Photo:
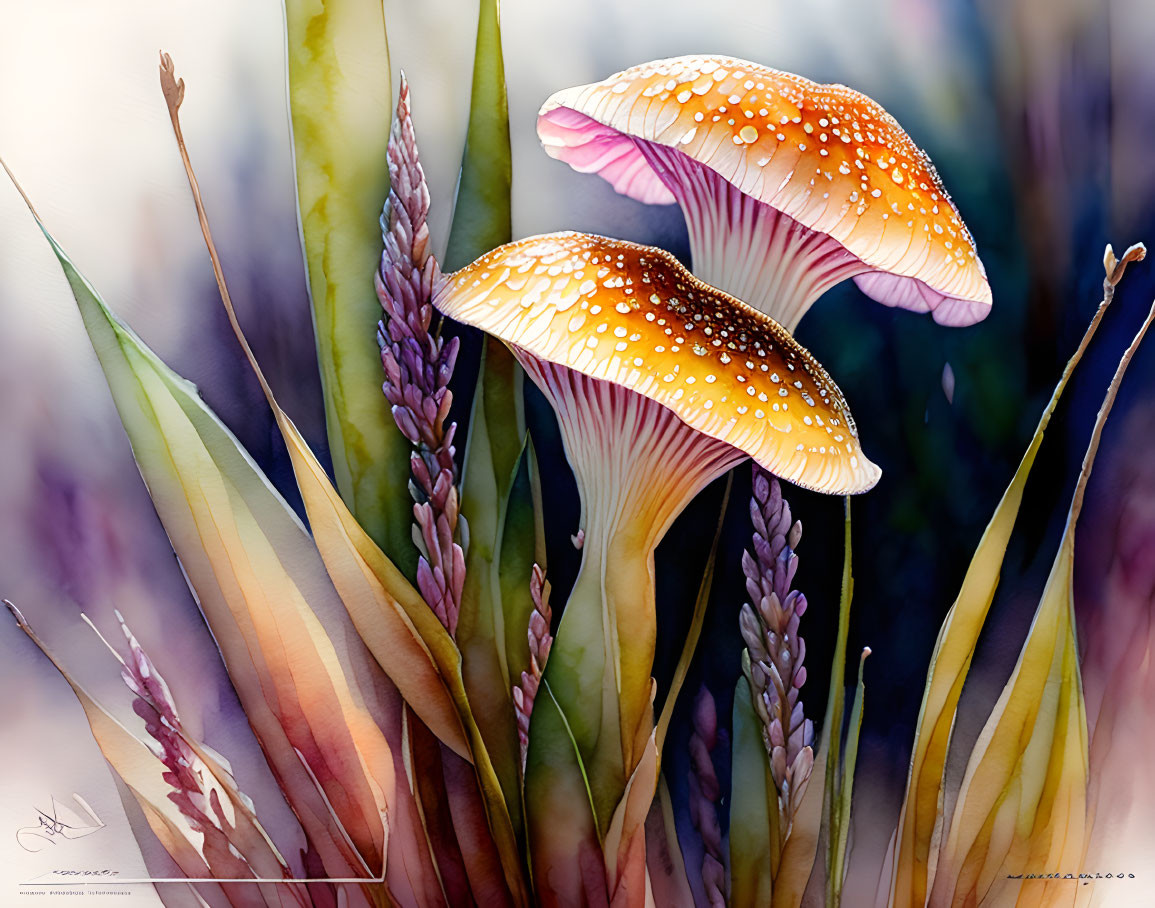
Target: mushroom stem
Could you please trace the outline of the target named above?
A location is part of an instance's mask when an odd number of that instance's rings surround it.
[[[640,756],[640,745],[653,729],[643,725],[651,712],[651,678],[656,632],[654,550],[675,518],[697,493],[748,455],[689,427],[669,409],[634,392],[515,350],[531,378],[544,391],[558,417],[567,457],[575,473],[582,505],[583,559],[546,669],[546,678],[568,722],[587,771],[594,807],[602,835]]]
[[[694,275],[755,307],[792,333],[805,313],[822,294],[840,282],[871,269],[827,234],[806,228],[794,218],[750,196],[712,170],[696,162],[682,152],[657,143],[633,139],[643,157],[674,196],[683,211],[688,230]]]

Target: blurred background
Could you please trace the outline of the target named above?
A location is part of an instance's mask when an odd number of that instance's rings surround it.
[[[535,113],[548,94],[651,59],[687,53],[724,53],[859,89],[881,102],[930,155],[974,236],[992,281],[994,312],[975,328],[946,329],[919,315],[875,305],[848,283],[826,295],[797,331],[848,394],[867,452],[885,471],[879,487],[853,502],[855,595],[849,651],[871,646],[847,905],[869,904],[898,809],[929,656],[972,552],[1101,296],[1103,246],[1155,241],[1155,11],[1146,0],[709,0],[506,0],[502,9],[513,150],[515,236],[573,227],[661,245],[689,255],[679,210],[642,206],[546,157],[535,138]],[[271,417],[228,332],[157,83],[157,49],[170,51],[189,88],[181,116],[240,317],[278,396],[317,451],[324,448],[321,401],[297,229],[286,101],[281,9],[278,1],[0,0],[0,151],[65,249],[107,300],[170,365],[190,379],[292,501],[292,476]],[[236,702],[140,479],[60,269],[12,186],[0,183],[0,587],[96,693],[121,684],[113,660],[78,618],[82,610],[109,634],[119,607],[172,686],[190,728],[232,759],[242,788],[262,805],[268,781],[245,773],[256,744],[236,719]],[[1155,737],[1150,649],[1155,552],[1155,347],[1137,356],[1108,427],[1078,536],[1077,601],[1090,723],[1111,717],[1092,747],[1092,773],[1105,818],[1099,846],[1122,866],[1154,845],[1148,806],[1155,795],[1135,764]],[[116,789],[69,688],[8,619],[0,617],[0,877],[4,895],[51,863],[14,847],[13,836],[49,798],[81,793],[110,828],[69,846],[131,874],[142,868]],[[1032,479],[955,733],[965,752],[1010,673],[1052,560],[1091,425],[1114,366],[1155,294],[1155,264],[1133,266],[1053,421]],[[464,0],[385,1],[393,66],[408,73],[421,154],[432,191],[435,247],[444,249],[466,122],[477,6]],[[804,529],[797,582],[811,603],[803,624],[810,674],[802,699],[816,721],[824,709],[841,569],[842,501],[786,489]],[[748,538],[748,470],[737,471],[706,634],[687,691],[706,683],[726,715],[739,663],[738,610],[744,599],[740,557]],[[660,673],[671,671],[722,492],[712,488],[685,514],[659,553]],[[547,409],[534,397],[529,408],[546,465],[555,602],[575,570],[576,502]],[[672,735],[665,768],[675,793],[686,785],[685,733]]]

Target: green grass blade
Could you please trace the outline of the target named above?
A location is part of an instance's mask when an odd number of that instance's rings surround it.
[[[372,282],[382,249],[378,219],[388,192],[386,153],[390,124],[391,92],[390,65],[381,0],[346,0],[340,3],[322,3],[315,0],[285,0],[289,98],[300,225],[324,396],[329,446],[338,490],[360,523],[391,560],[411,579],[416,571],[416,551],[411,539],[412,505],[407,488],[410,445],[397,429],[381,391],[382,369],[374,332],[381,313]]]
[[[732,769],[729,836],[731,905],[769,906],[771,902],[772,882],[772,830],[776,796],[760,722],[753,708],[750,687],[744,676],[737,683],[733,701],[732,750]]]
[[[825,862],[828,888],[831,880],[838,795],[842,773],[842,730],[845,701],[845,668],[850,609],[853,595],[851,518],[850,497],[845,498],[844,548],[844,561],[837,636],[832,665],[827,707],[818,751],[825,755],[822,837],[826,844],[826,857]]]
[[[827,905],[833,908],[841,904],[841,895],[845,877],[847,848],[849,840],[854,778],[861,727],[864,698],[863,670],[865,661],[870,652],[869,647],[861,653],[858,674],[858,680],[850,716],[844,757],[835,813],[835,822],[831,831],[833,840],[830,850],[832,857],[831,871],[827,880]]]
[[[500,28],[500,0],[480,0],[469,123],[445,264],[446,270],[457,270],[488,250],[509,241],[512,235],[510,194],[512,177],[508,107]]]
[[[700,637],[711,592],[716,564],[716,557],[732,487],[733,475],[732,471],[727,478],[715,532],[696,598],[690,627],[657,723],[657,744],[659,755],[662,750],[677,698],[689,669]]]
[[[540,495],[536,487],[536,459],[528,438],[511,474],[498,484],[498,474],[490,469],[488,481],[469,485],[475,497],[480,488],[488,492],[483,502],[476,497],[467,498],[474,520],[469,523],[470,536],[465,585],[457,637],[462,656],[463,676],[471,707],[490,754],[519,837],[521,833],[521,779],[520,752],[512,690],[529,667],[528,622],[534,607],[529,585],[533,564],[539,554],[537,540],[544,533],[540,511]],[[489,469],[496,458],[489,444],[483,405],[476,405],[470,444],[475,443],[473,467]]]
[[[522,457],[526,434],[522,391],[523,371],[502,343],[486,337],[470,421],[462,483],[462,511],[469,533],[465,587],[457,633],[467,690],[513,818],[520,817],[520,760],[511,690],[529,660],[513,656],[527,650],[526,630],[531,603],[528,586],[533,559],[539,554],[540,521],[535,515],[530,462]],[[458,269],[486,251],[511,240],[511,158],[506,90],[498,0],[481,0],[479,11],[469,122],[445,265],[447,271]],[[511,641],[521,642],[511,651]]]

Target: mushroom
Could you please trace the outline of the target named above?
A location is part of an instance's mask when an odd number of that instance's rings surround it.
[[[687,221],[694,273],[760,309],[792,332],[811,304],[830,287],[851,276],[862,291],[880,303],[930,313],[941,324],[960,327],[982,320],[991,308],[991,291],[973,241],[928,157],[875,101],[841,84],[824,84],[748,62],[717,56],[688,56],[641,64],[596,83],[560,91],[549,98],[539,113],[538,132],[547,153],[579,171],[599,174],[620,193],[646,203],[679,204]]]
[[[841,393],[819,363],[771,318],[695,278],[667,251],[579,233],[561,233],[530,238],[499,247],[444,280],[433,302],[447,316],[486,331],[505,342],[553,406],[581,497],[582,562],[545,674],[590,773],[590,788],[600,824],[607,823],[646,736],[655,640],[654,550],[673,520],[702,488],[748,457],[796,485],[831,494],[852,494],[872,488],[881,472],[860,450],[855,426]],[[535,759],[530,735],[530,773]]]

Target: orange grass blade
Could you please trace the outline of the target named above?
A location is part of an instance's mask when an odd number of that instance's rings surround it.
[[[382,728],[389,727],[400,704],[388,701],[378,666],[356,636],[308,532],[229,431],[204,404],[193,386],[171,371],[106,306],[47,231],[40,224],[68,279],[151,497],[216,640],[245,712],[288,798],[330,875],[375,879],[384,867],[385,813],[396,787],[393,761]]]
[[[163,776],[169,769],[142,738],[138,737],[96,701],[36,634],[13,605],[6,603],[19,625],[67,681],[82,706],[95,739],[107,761],[132,793],[154,834],[184,874],[197,879],[216,877],[226,880],[257,879],[283,880],[288,874],[287,865],[259,823],[247,798],[239,791],[230,771],[201,743],[190,738],[182,729],[177,732],[191,747],[207,772],[200,775],[207,789],[228,804],[228,849],[206,847],[208,841],[170,797],[175,787]],[[202,895],[217,903],[218,899],[227,904],[277,907],[305,906],[303,887],[228,882],[203,884]]]
[[[647,867],[655,904],[668,908],[694,908],[694,901],[676,831],[672,802],[664,776],[659,776],[658,789],[645,824]],[[734,900],[734,904],[748,904]]]
[[[452,638],[425,601],[363,529],[335,489],[298,430],[278,404],[245,337],[234,311],[179,123],[178,109],[183,99],[183,82],[176,79],[171,58],[162,54],[161,82],[220,293],[230,324],[263,391],[286,444],[319,553],[346,611],[362,642],[397,687],[405,701],[439,739],[455,753],[474,764],[485,799],[486,818],[497,845],[507,882],[519,901],[526,901],[521,859],[506,801],[471,709],[462,678],[461,655]],[[391,718],[390,730],[399,728],[400,718]],[[432,879],[424,881],[425,888],[433,890]],[[393,735],[395,753],[399,738]]]

